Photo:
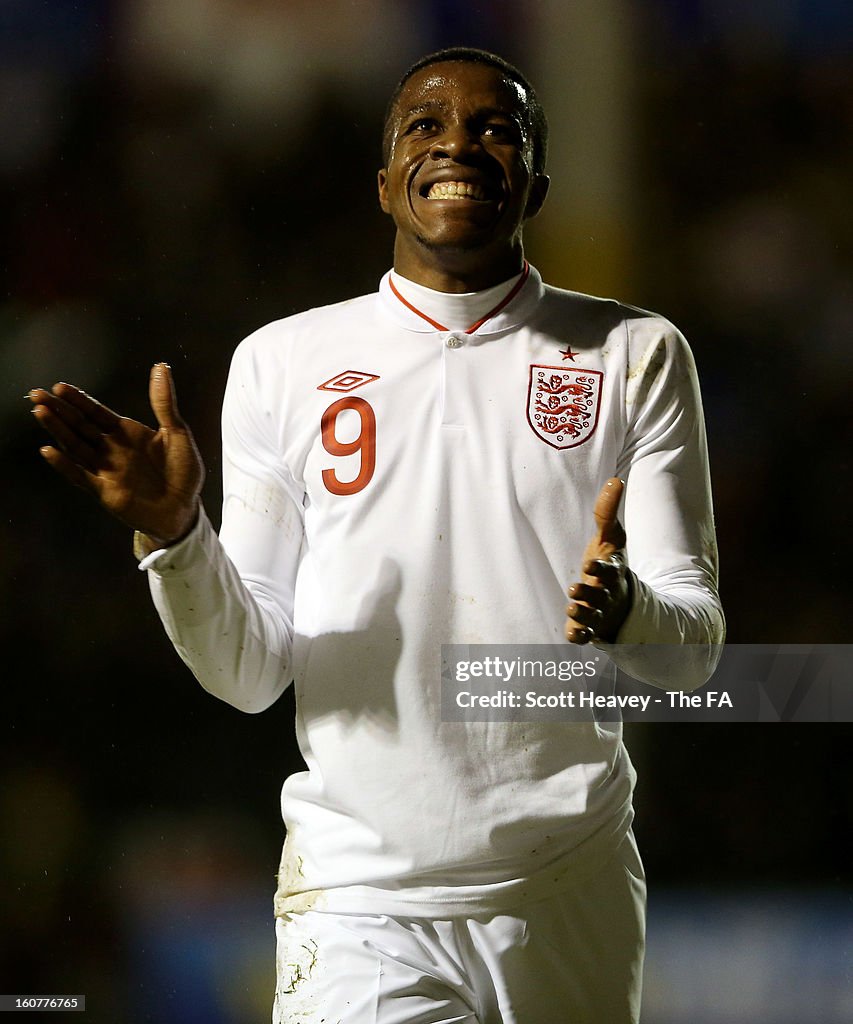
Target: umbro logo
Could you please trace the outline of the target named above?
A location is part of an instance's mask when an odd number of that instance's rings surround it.
[[[379,375],[370,374],[359,371],[347,370],[335,376],[317,387],[317,390],[323,390],[335,392],[348,392],[372,381],[379,379]]]

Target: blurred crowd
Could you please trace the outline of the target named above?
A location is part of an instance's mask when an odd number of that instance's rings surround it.
[[[538,77],[537,18],[555,17],[549,0],[469,5],[423,0],[309,3],[304,0],[6,0],[0,7],[0,238],[4,284],[0,297],[0,448],[4,470],[0,532],[4,705],[0,759],[0,990],[87,993],[90,1021],[224,1022],[266,1019],[272,980],[271,894],[282,830],[276,815],[280,781],[297,766],[290,695],[260,718],[242,716],[201,693],[162,635],[124,530],[51,475],[38,456],[39,435],[23,397],[30,387],[71,379],[124,413],[148,420],[147,374],[155,359],[172,363],[184,415],[193,426],[209,470],[204,499],[215,520],[219,498],[218,414],[230,355],[238,340],[269,319],[372,290],[389,263],[393,235],[374,198],[385,97],[405,66],[424,52],[457,42],[495,49]],[[853,609],[847,536],[851,442],[846,394],[853,366],[853,88],[853,7],[830,0],[724,4],[716,0],[608,0],[607,9],[630,19],[633,207],[620,244],[632,267],[621,299],[660,311],[684,329],[697,356],[707,415],[729,638],[734,643],[846,643]],[[638,833],[653,885],[820,886],[850,892],[849,828],[853,819],[853,762],[842,754],[850,725],[633,726],[628,740],[640,768]],[[553,283],[573,288],[572,266],[535,245],[527,253]],[[200,978],[188,1004],[179,978]],[[226,932],[246,955],[236,962]]]

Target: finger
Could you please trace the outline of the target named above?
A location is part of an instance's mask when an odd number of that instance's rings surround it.
[[[162,362],[154,365],[151,371],[149,385],[149,396],[150,404],[159,426],[167,428],[182,428],[184,424],[178,409],[176,394],[170,367],[167,363]]]
[[[566,625],[565,634],[567,640],[571,643],[582,645],[588,643],[594,639],[594,632],[589,628],[577,624],[569,620]]]
[[[40,453],[51,468],[73,485],[91,493],[96,493],[90,474],[56,448],[51,446],[40,447]]]
[[[578,602],[582,602],[600,610],[603,610],[609,601],[611,596],[608,588],[604,586],[594,586],[587,583],[575,583],[568,590],[568,596]]]
[[[116,429],[120,422],[121,416],[81,390],[65,382],[59,382],[53,386],[52,393],[75,408],[80,414],[88,419],[103,433],[110,433]]]
[[[37,388],[31,391],[28,396],[33,403],[34,407],[33,412],[40,406],[46,408],[56,417],[65,423],[67,427],[91,443],[93,449],[101,446],[103,433],[98,426],[62,398],[50,391]],[[60,386],[54,384],[54,389]]]
[[[616,521],[619,506],[624,488],[624,484],[622,480],[616,477],[611,477],[606,482],[599,493],[594,508],[594,515],[599,529],[603,530],[610,524]]]
[[[612,591],[618,587],[623,570],[623,561],[615,557],[605,559],[595,559],[587,562],[581,567],[585,577],[584,582],[594,587]]]
[[[583,627],[587,627],[594,630],[599,626],[603,618],[602,610],[585,605],[575,603],[567,606],[566,611],[567,618],[574,623],[578,624]]]
[[[96,471],[98,464],[98,457],[92,445],[89,441],[78,433],[50,408],[45,404],[37,404],[33,410],[33,414],[43,428],[48,431],[63,451],[74,462],[89,470]]]
[[[611,477],[605,484],[597,497],[594,509],[594,515],[599,534],[600,541],[611,545],[618,550],[625,545],[625,533],[617,517],[619,506],[624,490],[624,482],[616,477]]]

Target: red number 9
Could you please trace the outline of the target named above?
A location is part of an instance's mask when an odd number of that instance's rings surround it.
[[[343,482],[338,479],[334,469],[326,469],[322,471],[322,479],[327,490],[336,495],[347,495],[359,492],[370,482],[375,469],[376,447],[376,423],[374,411],[366,401],[358,397],[350,396],[338,400],[328,407],[323,414],[321,421],[321,440],[326,451],[335,456],[348,456],[360,451],[361,459],[358,475],[351,481]],[[336,438],[335,427],[338,415],[345,409],[354,409],[361,419],[361,429],[356,438],[348,442],[341,442]]]

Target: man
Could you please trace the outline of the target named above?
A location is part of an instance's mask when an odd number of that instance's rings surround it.
[[[59,444],[41,449],[48,462],[134,528],[157,608],[178,651],[208,691],[246,711],[263,711],[295,677],[298,738],[309,770],[286,781],[281,800],[287,831],[275,903],[279,944],[275,1020],[415,1021],[623,1023],[638,1020],[645,882],[630,829],[633,772],[616,725],[548,722],[441,722],[439,699],[441,644],[595,642],[637,677],[670,688],[694,688],[709,676],[722,635],[704,431],[693,362],[674,327],[652,314],[546,286],[523,258],[522,231],[546,199],[546,123],[531,86],[519,72],[492,54],[456,49],[429,56],[408,71],[389,103],[378,201],[397,225],[393,266],[377,293],[279,321],[251,335],[236,351],[223,407],[224,509],[219,539],[200,506],[201,462],[177,407],[168,366],[154,366],[150,390],[158,431],[119,417],[68,384],[31,392],[37,416]],[[630,645],[687,644],[680,659]],[[624,527],[616,519],[625,480]]]

